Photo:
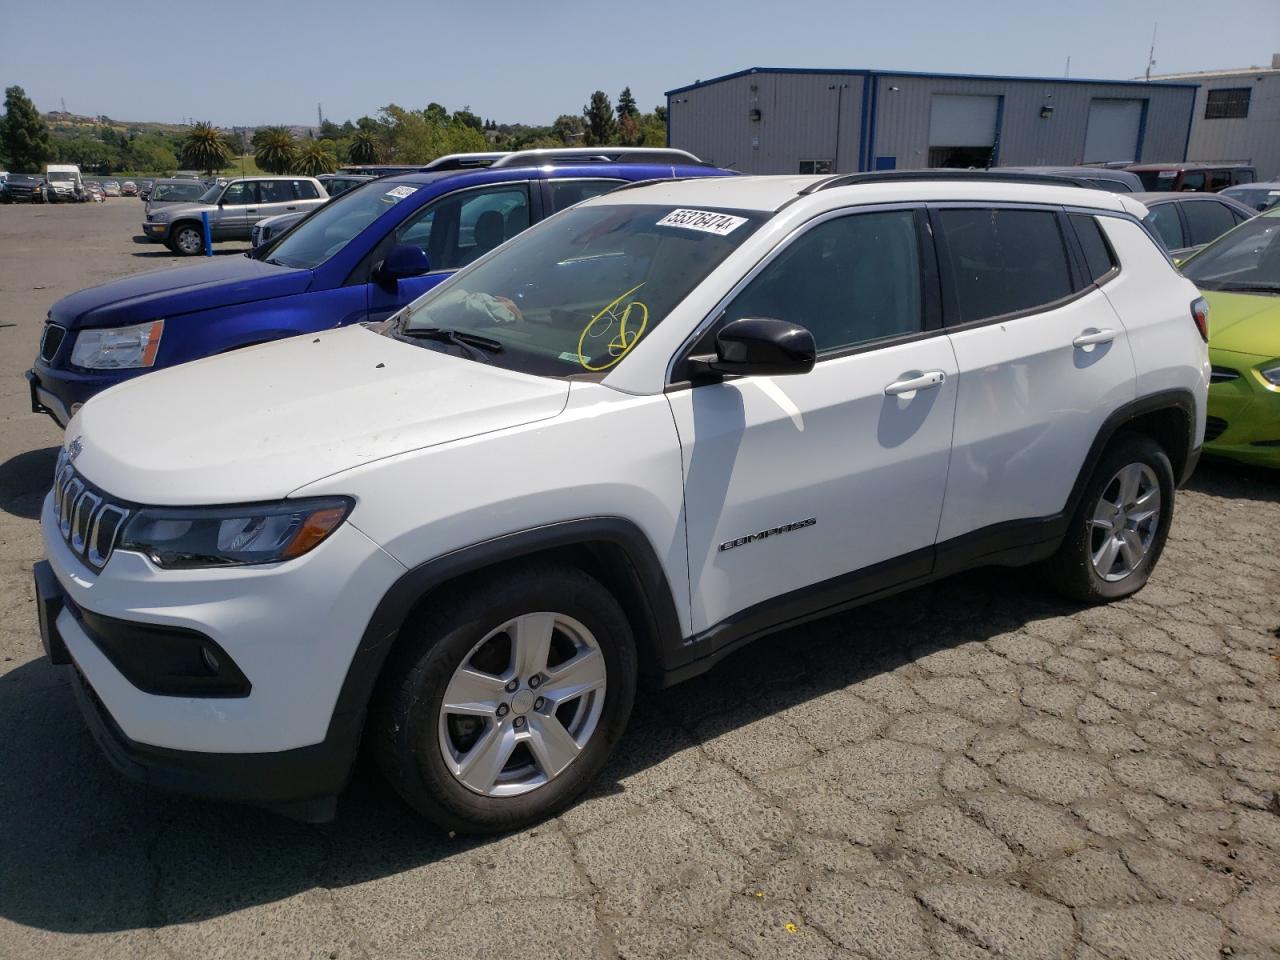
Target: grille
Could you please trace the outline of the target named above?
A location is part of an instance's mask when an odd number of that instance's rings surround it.
[[[1228,426],[1228,422],[1222,418],[1210,416],[1206,418],[1206,425],[1204,438],[1206,442],[1211,442],[1219,438],[1226,430]]]
[[[55,356],[66,335],[66,329],[56,324],[47,323],[43,332],[40,347],[40,354],[42,359],[49,362]]]
[[[1232,381],[1240,378],[1240,374],[1236,370],[1215,365],[1211,369],[1211,382],[1215,383]]]
[[[111,501],[109,497],[83,479],[68,460],[64,451],[59,457],[54,484],[54,510],[60,534],[72,551],[94,570],[101,570],[108,560],[131,510],[127,507]]]

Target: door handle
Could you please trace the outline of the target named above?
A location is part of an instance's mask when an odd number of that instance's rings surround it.
[[[287,212],[288,211],[294,211],[298,208],[297,207],[292,205],[286,207]]]
[[[256,208],[246,208],[245,212],[248,213],[254,213],[258,212]]]
[[[1106,329],[1096,329],[1083,332],[1072,341],[1073,347],[1080,348],[1112,342],[1117,337],[1116,330]]]
[[[884,392],[886,396],[898,396],[936,387],[945,382],[946,376],[945,372],[940,370],[934,370],[912,378],[896,381],[885,387]]]

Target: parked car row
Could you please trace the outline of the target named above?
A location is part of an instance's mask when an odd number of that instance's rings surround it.
[[[97,741],[120,769],[151,784],[269,806],[309,820],[331,819],[362,742],[409,805],[451,831],[511,831],[564,809],[601,773],[624,732],[641,676],[665,685],[697,675],[755,637],[975,566],[1037,566],[1051,586],[1077,602],[1100,603],[1136,594],[1156,571],[1182,485],[1200,457],[1210,399],[1210,311],[1195,284],[1178,273],[1132,196],[1045,179],[980,171],[745,178],[704,166],[592,161],[403,174],[366,182],[325,203],[257,253],[118,280],[54,304],[32,376],[33,408],[72,416],[40,522],[47,558],[34,569],[43,644],[68,678]],[[1270,215],[1250,220],[1194,257],[1220,296],[1252,283]],[[1238,259],[1213,253],[1253,229]]]

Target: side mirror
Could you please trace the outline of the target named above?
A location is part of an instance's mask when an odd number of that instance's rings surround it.
[[[716,335],[716,356],[712,358],[699,358],[692,361],[695,371],[725,375],[753,375],[772,376],[808,373],[813,367],[816,359],[816,345],[811,332],[805,327],[782,320],[743,318],[726,323]]]
[[[401,245],[392,249],[384,260],[375,265],[371,275],[373,280],[381,285],[392,286],[399,280],[423,275],[431,270],[427,254],[419,247],[411,245]]]

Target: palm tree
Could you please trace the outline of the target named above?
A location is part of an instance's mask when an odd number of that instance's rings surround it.
[[[259,168],[273,174],[284,174],[290,171],[294,163],[297,150],[297,143],[292,133],[286,126],[261,127],[254,135],[255,161]]]
[[[232,151],[224,134],[207,122],[200,122],[194,126],[182,145],[182,161],[188,167],[206,172],[210,175],[226,167],[231,161]]]
[[[351,137],[349,148],[349,159],[352,164],[375,164],[381,159],[381,144],[376,134],[369,130],[359,129]]]
[[[296,173],[311,176],[334,172],[337,167],[336,157],[328,141],[306,140],[296,153],[292,169]]]

